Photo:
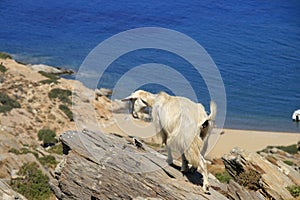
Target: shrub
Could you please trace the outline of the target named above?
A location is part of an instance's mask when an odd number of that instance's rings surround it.
[[[259,181],[261,177],[261,175],[257,172],[255,170],[249,169],[249,171],[245,171],[239,174],[236,181],[241,185],[248,188],[252,190],[256,190],[260,188]]]
[[[6,58],[12,59],[12,55],[11,57],[9,54],[2,52],[0,52],[0,58],[3,59],[8,59]]]
[[[298,149],[296,144],[288,146],[270,146],[266,147],[268,148],[261,151],[263,152],[267,152],[267,149],[269,149],[273,148],[277,148],[288,153],[292,154],[296,154],[298,153]]]
[[[229,183],[230,179],[232,179],[232,178],[228,172],[226,171],[222,172],[220,172],[215,174],[215,177],[222,183]]]
[[[290,192],[290,193],[292,196],[296,198],[296,197],[300,196],[300,186],[295,186],[297,185],[293,186],[289,186],[285,188]]]
[[[51,144],[55,144],[57,141],[55,137],[56,137],[56,135],[54,131],[49,129],[41,129],[38,133],[38,139],[41,141],[43,141],[43,145],[46,146],[50,146]]]
[[[44,166],[51,167],[55,167],[58,163],[55,158],[55,157],[51,155],[47,155],[49,156],[46,156],[38,158],[39,162]]]
[[[26,197],[26,198],[36,200],[40,200],[49,199],[52,193],[48,181],[49,183],[49,178],[45,175],[43,174],[41,170],[38,169],[38,167],[37,163],[31,162],[33,163],[28,163],[23,165],[20,170],[18,174],[25,177],[26,178],[19,178],[11,181],[11,185],[14,190],[20,193]]]
[[[288,160],[284,160],[283,162],[288,165],[291,166],[295,165],[294,164],[293,162]]]
[[[4,73],[8,70],[7,69],[1,62],[0,64],[0,72]]]
[[[283,151],[284,151],[291,154],[297,154],[298,153],[298,149],[295,143],[294,145],[286,146],[278,146],[277,148],[282,150]]]
[[[14,148],[11,148],[11,150],[10,148],[8,152],[12,153],[17,155],[20,154],[20,151]]]
[[[61,102],[69,104],[71,104],[71,101],[69,97],[73,94],[72,93],[70,90],[61,89],[59,88],[55,88],[51,90],[48,95],[50,99],[58,98]]]
[[[70,110],[68,106],[61,104],[59,107],[59,109],[63,111],[67,116],[70,120],[71,121],[75,120],[73,118],[73,114],[71,110]]]
[[[19,103],[15,100],[12,99],[7,95],[1,92],[0,93],[0,113],[4,113],[8,112],[14,108],[19,108],[21,107]]]
[[[54,153],[59,155],[63,155],[63,147],[62,143],[60,143],[56,144],[56,145],[51,147],[48,151],[50,153]]]
[[[31,153],[37,158],[38,158],[38,153],[30,150],[27,148],[21,148],[20,150],[14,149],[16,148],[12,148],[7,151],[13,153],[17,155]]]
[[[39,73],[47,78],[48,78],[48,79],[40,81],[41,83],[46,84],[55,83],[55,84],[59,81],[57,81],[60,77],[57,76],[52,74],[41,71],[39,71]]]

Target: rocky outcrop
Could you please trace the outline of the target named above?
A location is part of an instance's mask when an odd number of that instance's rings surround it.
[[[95,89],[95,93],[96,97],[106,96],[107,97],[112,95],[112,90],[105,88],[101,88],[99,89]]]
[[[221,187],[212,177],[211,180],[213,186],[210,190],[210,195],[204,194],[201,189],[202,179],[200,173],[189,173],[184,176],[180,171],[179,165],[170,166],[166,165],[165,157],[148,147],[144,144],[140,147],[136,146],[132,138],[124,138],[114,135],[107,135],[100,132],[95,133],[86,130],[82,132],[70,131],[65,133],[60,137],[63,143],[67,154],[55,171],[56,179],[52,180],[52,188],[59,199],[144,199],[148,198],[161,199],[227,199],[225,196],[213,189]]]
[[[51,74],[59,75],[66,74],[73,74],[74,72],[73,70],[61,68],[62,67],[54,67],[42,64],[36,64],[34,65],[27,65],[34,71],[40,72],[39,71],[45,72]]]
[[[6,183],[2,180],[0,178],[0,199],[7,200],[26,200],[26,198],[20,194],[11,189],[11,187]]]
[[[262,199],[257,196],[263,197],[267,199],[291,199],[293,198],[289,192],[285,187],[296,185],[299,183],[300,178],[300,174],[291,167],[287,165],[281,161],[274,159],[274,163],[271,163],[269,160],[255,152],[246,152],[237,148],[231,151],[230,154],[225,154],[222,158],[224,162],[226,169],[235,181],[231,181],[229,184],[229,195],[236,196],[238,193],[239,199]],[[256,194],[248,196],[248,191],[241,190],[241,186],[248,189]],[[257,198],[253,198],[256,196]]]

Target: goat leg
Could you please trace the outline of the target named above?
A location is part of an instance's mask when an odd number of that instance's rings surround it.
[[[171,149],[169,146],[167,146],[168,156],[167,160],[166,160],[169,165],[173,164],[173,159]]]
[[[188,165],[188,160],[186,158],[184,152],[181,156],[182,160],[181,172],[185,173],[186,172],[187,172],[189,168]]]

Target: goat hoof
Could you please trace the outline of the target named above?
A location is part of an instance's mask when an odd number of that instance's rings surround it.
[[[187,167],[181,167],[181,170],[179,170],[183,173],[185,173],[189,171],[189,168]]]
[[[205,194],[210,194],[209,189],[210,185],[208,184],[206,184],[202,187]]]
[[[172,165],[173,164],[173,160],[169,159],[167,159],[166,162],[170,165]]]

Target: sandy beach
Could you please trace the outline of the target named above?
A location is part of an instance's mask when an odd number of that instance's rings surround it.
[[[282,145],[285,146],[295,144],[300,140],[300,133],[274,132],[261,131],[251,130],[243,130],[227,129],[223,129],[224,133],[220,135],[220,136],[216,144],[213,148],[208,155],[212,158],[221,157],[224,153],[228,153],[232,148],[237,147],[241,148],[248,151],[258,151],[263,149],[268,146],[278,146]]]

